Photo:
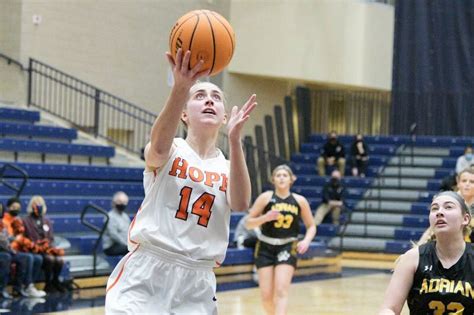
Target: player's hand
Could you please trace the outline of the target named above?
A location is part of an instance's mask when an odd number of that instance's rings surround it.
[[[257,95],[253,94],[242,107],[240,111],[236,105],[232,109],[230,117],[227,123],[227,128],[228,132],[229,140],[240,140],[241,135],[241,131],[245,122],[249,119],[251,113],[257,104],[256,100],[256,96]]]
[[[209,74],[209,70],[200,71],[205,61],[201,60],[190,70],[190,59],[191,53],[189,50],[185,52],[180,48],[176,55],[176,59],[174,60],[170,52],[166,52],[167,58],[173,72],[174,82],[175,86],[183,86],[183,88],[189,89],[199,78],[205,76]]]
[[[297,251],[299,254],[303,254],[308,250],[310,243],[310,242],[303,240],[299,242],[298,241],[297,247]]]
[[[277,220],[277,219],[280,214],[279,212],[275,210],[270,210],[272,211],[268,211],[265,215],[266,222],[274,221]]]

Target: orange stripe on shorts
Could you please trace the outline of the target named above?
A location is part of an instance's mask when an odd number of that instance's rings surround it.
[[[126,256],[126,259],[122,266],[120,271],[117,277],[113,283],[106,289],[106,294],[115,286],[121,277],[124,271],[126,263],[127,263],[132,254],[136,252],[136,251],[140,246],[138,245],[135,249]]]

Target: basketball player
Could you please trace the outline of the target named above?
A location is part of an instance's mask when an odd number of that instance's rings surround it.
[[[407,301],[411,314],[474,314],[473,290],[474,286],[474,254],[472,246],[464,241],[464,237],[470,233],[469,223],[471,219],[469,208],[459,194],[451,191],[445,191],[434,196],[430,209],[429,219],[431,228],[434,232],[435,240],[418,247],[413,248],[400,257],[387,290],[382,308],[378,315],[393,314],[400,314],[405,301]]]
[[[224,259],[228,243],[230,216],[230,209],[247,210],[250,197],[250,181],[241,144],[241,131],[251,112],[256,106],[255,95],[251,96],[247,102],[240,110],[234,106],[229,118],[225,112],[223,91],[209,82],[196,83],[197,79],[207,74],[200,71],[202,62],[189,70],[190,53],[179,50],[175,62],[168,52],[167,56],[172,68],[175,82],[166,104],[153,125],[150,140],[145,149],[146,169],[144,173],[145,199],[130,227],[128,244],[130,252],[118,264],[108,280],[106,300],[106,314],[217,314],[217,304],[215,296],[216,282],[212,268],[218,266]],[[219,129],[223,124],[227,125],[228,133],[230,164],[216,145]],[[187,139],[173,138],[181,119],[187,127]]]
[[[467,168],[459,173],[457,179],[457,190],[459,194],[463,197],[466,203],[470,208],[472,214],[472,209],[474,206],[474,172],[471,168]],[[424,233],[417,244],[424,244],[433,237],[433,232],[429,227]],[[474,236],[472,233],[468,239],[468,240],[472,242],[474,241]],[[474,219],[471,222],[471,228],[474,227]]]
[[[297,253],[304,254],[307,250],[316,233],[316,229],[309,204],[305,197],[291,192],[290,189],[296,178],[288,165],[279,165],[272,171],[272,182],[274,186],[274,191],[268,191],[261,194],[256,200],[249,212],[246,227],[250,229],[261,226],[261,233],[255,249],[255,263],[258,270],[259,283],[263,305],[267,314],[286,314],[288,301],[288,292],[297,262]],[[300,217],[306,226],[306,233],[304,239],[298,242],[297,237],[300,230]]]

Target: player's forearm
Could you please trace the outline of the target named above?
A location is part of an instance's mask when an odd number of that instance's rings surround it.
[[[313,225],[309,227],[306,227],[306,231],[304,241],[306,241],[311,242],[314,238],[316,234],[316,227],[317,226]]]
[[[246,222],[245,227],[249,230],[256,228],[267,222],[267,220],[265,216],[264,215],[254,218],[248,218]]]
[[[164,107],[155,121],[151,129],[150,138],[151,145],[150,150],[153,150],[154,154],[167,156],[169,152],[175,136],[177,128],[180,122],[181,116],[187,100],[189,96],[189,88],[186,86],[174,86]]]
[[[230,168],[229,183],[230,201],[230,205],[233,210],[240,211],[247,210],[249,207],[251,192],[251,185],[247,167],[241,143],[240,140],[229,141],[230,147]]]

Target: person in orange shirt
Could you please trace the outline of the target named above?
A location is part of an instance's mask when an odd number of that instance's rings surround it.
[[[14,294],[26,297],[43,297],[47,294],[44,291],[36,289],[34,282],[38,280],[43,264],[43,259],[42,255],[34,253],[18,251],[14,250],[12,257],[12,261],[17,263],[20,266],[17,275],[17,279],[13,288]],[[7,208],[2,221],[9,237],[14,236],[12,223],[16,219],[21,220],[18,216],[21,211],[21,202],[17,197],[12,197],[6,202]]]
[[[7,230],[7,231],[10,236],[13,235],[13,231],[11,225],[12,221],[18,216],[21,210],[21,203],[19,199],[15,197],[11,197],[13,198],[8,199],[6,206],[7,206],[7,210],[4,214],[3,221],[4,226]]]

